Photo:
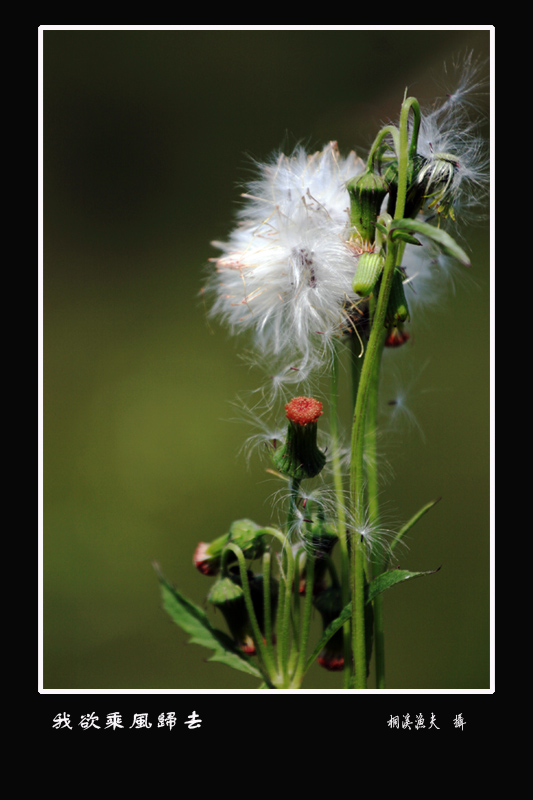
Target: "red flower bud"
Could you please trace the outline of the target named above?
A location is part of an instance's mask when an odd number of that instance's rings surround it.
[[[325,454],[317,447],[317,421],[322,414],[322,403],[314,398],[306,397],[296,397],[285,405],[286,415],[288,419],[287,433],[285,443],[273,453],[274,462],[278,470],[284,474],[298,480],[315,477],[324,467],[326,460]]]
[[[398,347],[406,343],[410,338],[409,333],[402,328],[398,327],[393,327],[389,332],[385,341],[385,347]]]

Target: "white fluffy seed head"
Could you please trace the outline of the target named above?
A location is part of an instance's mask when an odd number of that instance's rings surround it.
[[[446,69],[446,78],[450,87],[443,98],[431,108],[423,111],[418,143],[418,153],[430,161],[442,153],[456,157],[451,193],[457,218],[472,220],[472,210],[476,208],[476,215],[486,202],[489,173],[489,156],[486,143],[479,133],[480,119],[479,111],[487,92],[487,64],[476,60],[471,52],[464,57],[458,58]]]
[[[321,151],[309,156],[299,147],[291,156],[281,155],[272,163],[260,167],[260,177],[249,185],[246,204],[239,214],[240,223],[226,242],[216,244],[224,253],[216,260],[216,274],[209,285],[216,295],[211,314],[222,318],[234,330],[252,330],[260,353],[268,353],[271,363],[293,364],[305,373],[326,362],[336,338],[345,332],[350,309],[358,299],[351,287],[359,256],[350,243],[350,204],[345,182],[362,170],[362,164],[353,153],[342,159],[334,142]]]

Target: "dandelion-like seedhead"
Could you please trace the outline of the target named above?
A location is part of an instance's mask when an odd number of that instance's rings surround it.
[[[233,330],[253,330],[256,348],[263,354],[268,354],[271,365],[293,366],[304,374],[325,363],[335,341],[349,324],[350,311],[358,299],[351,286],[357,263],[357,250],[350,241],[350,203],[345,183],[362,169],[362,164],[352,152],[345,159],[340,156],[336,143],[331,143],[309,157],[301,147],[290,156],[281,154],[271,163],[260,167],[260,178],[251,183],[245,196],[247,203],[240,213],[240,223],[227,242],[215,244],[224,252],[215,262],[216,270],[210,285],[216,297],[211,313],[227,322]]]

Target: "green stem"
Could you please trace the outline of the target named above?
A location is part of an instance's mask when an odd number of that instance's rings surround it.
[[[366,464],[369,524],[375,529],[379,524],[379,502],[378,497],[379,491],[377,457],[377,414],[381,359],[385,335],[381,337],[380,348],[375,360],[373,380],[370,391],[367,413],[366,438],[367,454]],[[383,620],[383,597],[380,593],[374,600],[373,605],[374,629],[374,644],[376,683],[376,688],[385,689],[384,629]],[[382,556],[376,548],[372,553],[370,568],[370,578],[375,577],[381,573]]]
[[[292,596],[294,585],[294,559],[289,541],[292,526],[298,515],[297,504],[299,493],[300,479],[289,478],[289,489],[290,493],[287,526],[287,537],[281,554],[280,587],[278,614],[279,623],[278,667],[286,687],[289,676],[290,622],[291,624]]]
[[[228,543],[225,553],[230,550],[236,555],[239,565],[241,581],[247,611],[252,630],[252,634],[257,654],[263,663],[268,675],[275,680],[276,674],[274,661],[265,644],[261,633],[253,605],[250,590],[246,565],[244,555],[240,547],[232,543]]]
[[[291,477],[289,479],[289,508],[287,522],[287,538],[291,536],[293,525],[297,519],[299,514],[297,506],[299,495],[299,491],[301,480]]]
[[[391,136],[393,140],[395,151],[399,152],[399,145],[398,130],[395,126],[389,125],[381,129],[375,139],[370,151],[367,161],[367,166],[374,168],[376,159],[379,153],[383,141],[387,135]]]
[[[299,688],[305,671],[306,656],[306,652],[309,635],[311,616],[314,579],[314,570],[315,558],[308,553],[306,564],[306,589],[304,609],[299,645],[297,666],[291,682],[291,688]]]
[[[399,154],[398,163],[398,190],[395,209],[394,218],[399,219],[403,218],[405,210],[405,206],[408,184],[408,177],[409,159],[413,157],[416,152],[417,143],[421,117],[419,104],[416,98],[411,97],[404,100],[401,111],[400,120]],[[408,142],[409,131],[408,130],[408,119],[412,108],[414,115],[414,120],[410,146]]]
[[[366,655],[364,609],[365,555],[364,545],[357,531],[363,529],[365,522],[365,477],[364,468],[365,420],[370,389],[374,382],[376,359],[380,356],[386,310],[394,273],[396,254],[394,243],[390,242],[388,247],[379,296],[362,367],[353,418],[350,475],[350,493],[356,533],[352,540],[351,556],[352,604],[352,643],[355,665],[355,688],[366,688]]]
[[[346,519],[344,491],[340,454],[340,443],[338,415],[339,381],[339,357],[338,348],[335,347],[332,367],[330,405],[330,434],[332,442],[332,467],[337,509],[337,534],[339,538],[341,577],[341,587],[342,609],[350,602],[350,562],[346,531]],[[350,682],[350,671],[348,667],[351,660],[350,637],[350,622],[348,619],[343,625],[345,666],[344,675],[344,682],[345,688],[349,688]]]
[[[285,683],[288,678],[289,667],[288,662],[289,657],[290,635],[291,604],[294,578],[294,561],[290,549],[290,545],[286,544],[283,561],[283,574],[280,587],[280,599],[283,599],[280,609],[281,613],[279,631],[278,660],[278,666]]]
[[[366,689],[366,654],[364,600],[365,568],[366,563],[364,545],[357,531],[365,525],[365,485],[364,458],[366,417],[370,390],[375,378],[376,361],[380,356],[387,307],[397,260],[398,244],[388,237],[386,258],[374,317],[362,367],[354,412],[351,443],[350,494],[356,533],[352,540],[351,556],[352,608],[352,646],[355,670],[354,688]],[[409,161],[408,120],[411,107],[416,115],[411,144],[412,152],[418,133],[420,111],[416,98],[407,98],[402,105],[400,120],[398,163],[398,191],[394,219],[403,218],[407,190]]]
[[[374,365],[374,371],[369,392],[366,428],[366,443],[367,453],[366,464],[369,518],[372,524],[377,524],[379,517],[378,488],[377,445],[377,428],[378,402],[381,362],[385,338],[385,330],[383,330],[382,335],[378,343],[378,348]],[[373,295],[370,302],[370,317],[372,321],[375,313],[376,301]]]
[[[359,385],[360,378],[363,361],[363,352],[356,352],[357,349],[355,339],[352,338],[351,357],[351,376],[352,408],[352,412],[355,407]]]
[[[271,554],[269,550],[264,553],[262,561],[263,566],[264,618],[265,640],[269,663],[273,664],[275,663],[273,642],[271,592]]]

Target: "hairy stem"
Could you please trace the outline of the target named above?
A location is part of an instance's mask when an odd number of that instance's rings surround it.
[[[337,533],[339,540],[341,567],[341,587],[342,609],[350,602],[350,565],[346,529],[346,518],[344,492],[340,454],[340,441],[338,425],[339,370],[339,355],[337,347],[334,353],[332,372],[330,406],[330,431],[333,452],[332,459],[333,475],[336,499],[337,517]],[[344,682],[345,688],[349,688],[350,682],[350,674],[349,665],[351,661],[350,636],[350,620],[344,623],[343,629],[344,637]]]
[[[376,380],[376,362],[380,360],[387,307],[398,256],[398,244],[390,235],[387,240],[387,252],[376,307],[362,367],[353,419],[351,446],[350,481],[350,495],[356,531],[363,528],[365,521],[365,483],[364,460],[366,419],[370,391]],[[352,540],[351,556],[352,610],[352,646],[355,670],[354,688],[365,689],[367,685],[364,599],[365,571],[366,560],[364,544],[357,532]],[[416,98],[406,98],[402,105],[398,145],[398,190],[394,218],[399,219],[403,217],[407,192],[409,163],[409,156],[414,150],[419,126],[420,110]],[[416,116],[409,148],[408,121],[411,108]]]

